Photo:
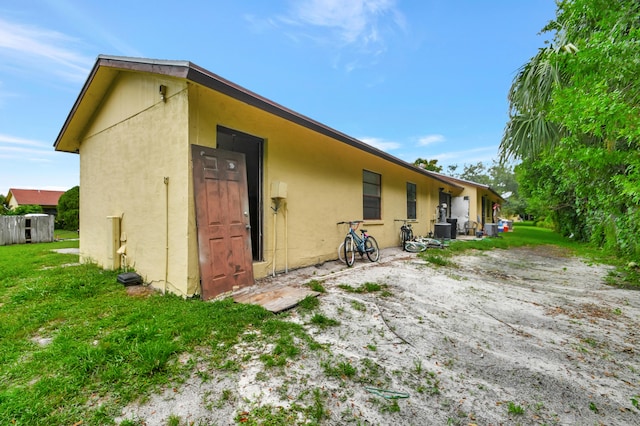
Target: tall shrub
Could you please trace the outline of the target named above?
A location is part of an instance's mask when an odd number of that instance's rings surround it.
[[[61,228],[66,230],[75,231],[79,229],[79,186],[75,186],[66,192],[59,198],[57,210],[57,219],[56,219],[58,228]]]

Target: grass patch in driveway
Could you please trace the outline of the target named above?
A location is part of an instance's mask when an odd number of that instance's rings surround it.
[[[387,290],[389,286],[386,284],[382,284],[370,282],[366,282],[357,287],[354,287],[348,284],[339,284],[337,287],[349,293],[355,293],[359,294],[381,292],[381,295],[385,296],[389,295]]]
[[[302,327],[278,319],[260,306],[236,304],[230,299],[213,302],[207,302],[154,293],[146,297],[130,297],[123,286],[116,281],[117,271],[105,271],[92,264],[61,267],[77,262],[77,255],[53,253],[52,249],[77,247],[77,240],[53,243],[7,246],[0,247],[0,381],[0,424],[113,424],[120,407],[164,385],[180,380],[191,372],[193,363],[178,362],[179,354],[196,352],[204,347],[213,364],[223,369],[231,349],[247,330],[259,331],[262,336],[278,343],[271,356],[277,363],[298,353],[292,342],[294,335],[299,343],[314,346]]]

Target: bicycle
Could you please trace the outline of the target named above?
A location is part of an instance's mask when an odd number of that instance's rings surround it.
[[[429,248],[444,248],[447,246],[441,241],[433,238],[420,236],[414,237],[411,225],[408,220],[402,219],[396,219],[393,221],[399,221],[403,222],[400,235],[402,242],[402,247],[405,252],[417,253],[425,251]]]
[[[443,249],[449,246],[442,241],[437,239],[426,237],[419,236],[414,239],[414,242],[423,245],[427,248],[438,248]]]
[[[400,229],[401,246],[403,251],[414,252],[419,252],[427,250],[427,245],[421,243],[414,240],[413,231],[411,225],[407,219],[397,219],[393,220],[403,222]]]
[[[360,229],[361,235],[360,237],[356,232],[356,231],[362,221],[344,221],[336,223],[339,225],[342,224],[349,224],[349,230],[342,245],[344,259],[348,267],[354,266],[356,250],[362,257],[365,253],[370,262],[375,262],[379,260],[379,249],[378,244],[374,237],[368,235],[366,230]]]

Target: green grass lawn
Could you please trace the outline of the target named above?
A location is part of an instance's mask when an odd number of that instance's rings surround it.
[[[236,304],[229,300],[211,303],[157,294],[146,297],[129,297],[124,287],[116,281],[117,272],[103,270],[91,264],[62,267],[77,262],[77,255],[53,253],[51,249],[77,247],[78,241],[6,246],[0,247],[0,381],[0,424],[36,425],[111,424],[122,406],[162,385],[179,380],[191,371],[193,363],[183,364],[176,362],[179,354],[195,352],[205,347],[213,370],[238,368],[225,355],[248,329],[259,330],[261,338],[283,345],[292,345],[293,340],[312,343],[301,327],[279,319],[259,306]],[[272,362],[281,363],[293,350],[276,352],[270,355]]]
[[[562,236],[546,228],[537,227],[529,222],[520,222],[514,224],[514,232],[499,233],[498,237],[492,238],[484,238],[480,240],[467,240],[463,241],[451,240],[449,247],[449,252],[454,253],[471,249],[483,250],[488,249],[499,248],[506,249],[510,247],[535,246],[544,245],[552,245],[564,248],[568,250],[573,254],[604,262],[612,261],[612,258],[602,251],[591,246]]]
[[[59,229],[55,229],[54,232],[54,239],[57,240],[75,239],[79,238],[79,235],[77,231],[71,231]]]

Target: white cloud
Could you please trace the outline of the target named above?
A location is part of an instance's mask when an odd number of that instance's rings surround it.
[[[438,143],[443,142],[446,140],[444,136],[439,134],[433,134],[431,135],[427,135],[419,138],[418,143],[419,146],[425,146]]]
[[[333,52],[340,49],[352,48],[351,55],[360,55],[366,57],[367,61],[350,58],[344,59],[344,68],[349,71],[376,61],[387,51],[387,37],[397,30],[405,31],[407,25],[404,17],[396,6],[396,0],[291,0],[288,13],[277,18],[289,38],[297,41],[310,40],[317,45],[330,47]],[[342,62],[338,51],[337,59],[338,63]]]
[[[403,146],[399,143],[391,141],[386,141],[382,139],[378,138],[368,137],[358,139],[365,143],[383,151],[389,151],[397,149]]]
[[[498,146],[486,146],[460,151],[451,151],[429,156],[427,157],[430,158],[437,159],[441,165],[457,164],[461,166],[465,164],[475,164],[478,162],[489,163],[494,159],[498,157]]]
[[[43,142],[32,140],[25,139],[3,134],[0,134],[0,143],[19,145],[23,145],[41,147],[47,146]]]
[[[343,42],[347,44],[356,43],[366,44],[380,42],[380,34],[378,28],[378,20],[380,16],[394,11],[395,1],[391,0],[354,0],[346,2],[342,0],[307,0],[293,2],[292,19],[304,24],[336,30]]]
[[[3,134],[0,134],[0,158],[7,159],[18,159],[31,161],[46,162],[51,161],[45,157],[51,157],[55,152],[52,148],[43,143],[38,141],[25,139]]]
[[[65,46],[75,41],[71,38],[61,33],[26,25],[15,23],[0,19],[0,57],[2,61],[14,67],[31,67],[38,70],[47,70],[72,80],[84,80],[94,59],[86,57]]]

